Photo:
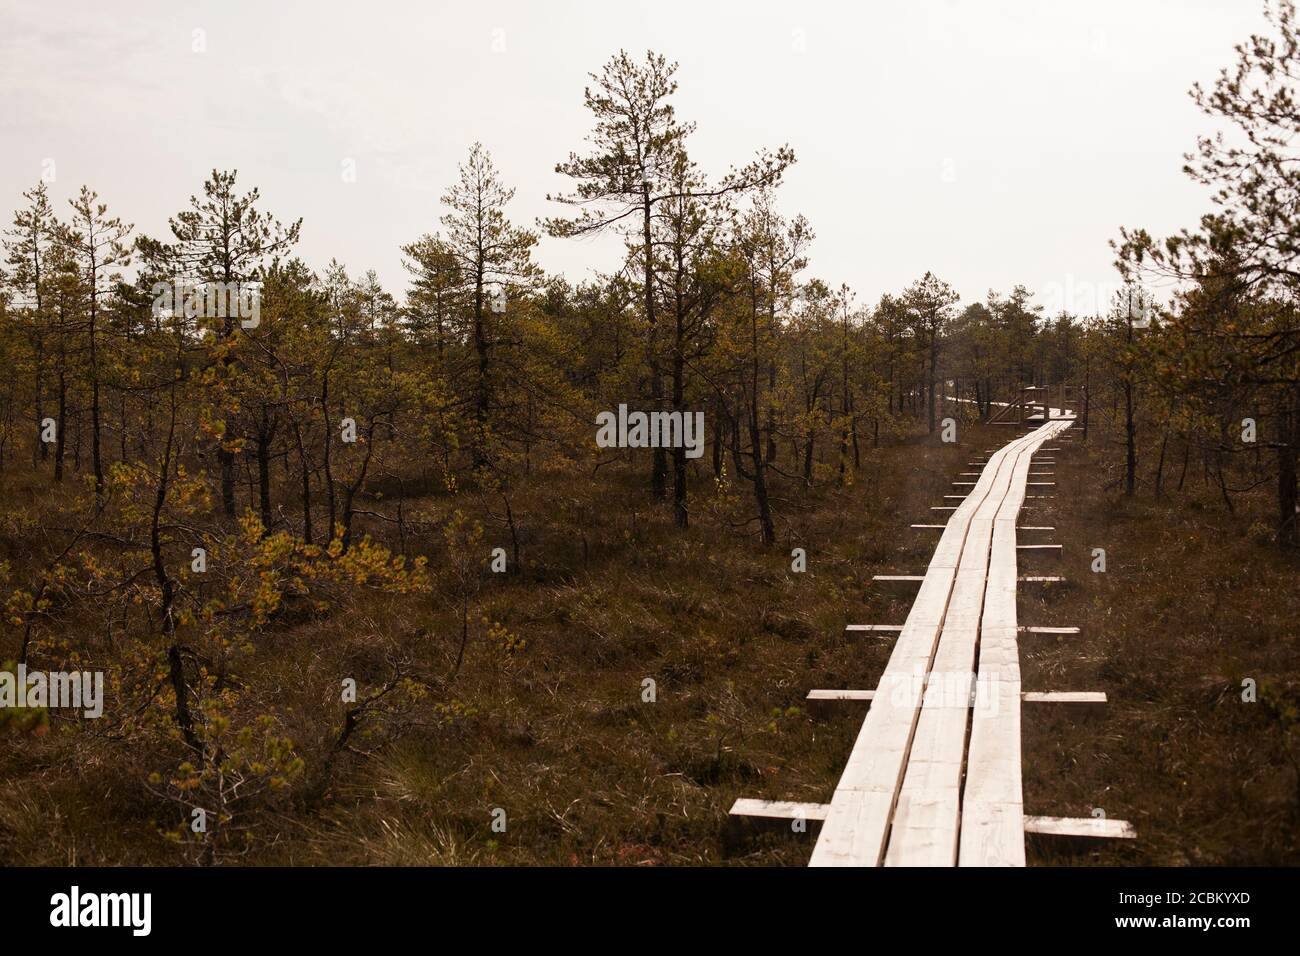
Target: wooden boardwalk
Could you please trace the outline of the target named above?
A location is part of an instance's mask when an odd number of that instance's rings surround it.
[[[810,865],[1025,865],[1025,819],[1022,795],[1020,714],[1021,700],[1016,614],[1017,559],[1016,520],[1025,499],[1032,455],[1071,426],[1073,418],[1049,419],[1029,433],[992,452],[969,493],[951,513],[881,679],[825,816]]]

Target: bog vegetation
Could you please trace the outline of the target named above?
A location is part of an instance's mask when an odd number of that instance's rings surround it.
[[[156,237],[140,233],[89,186],[60,203],[42,181],[24,194],[7,232],[0,312],[0,601],[0,660],[30,668],[102,670],[107,676],[105,716],[93,721],[55,711],[5,711],[0,847],[21,862],[339,861],[472,862],[550,838],[576,861],[677,860],[718,821],[670,809],[700,804],[678,792],[766,774],[762,759],[790,761],[809,741],[797,694],[770,713],[771,687],[814,687],[804,673],[846,652],[810,644],[812,633],[834,634],[861,599],[868,566],[889,556],[874,535],[902,533],[914,496],[961,464],[938,440],[945,417],[967,426],[1031,383],[1087,385],[1092,470],[1081,478],[1107,502],[1148,499],[1187,515],[1215,509],[1250,536],[1252,560],[1294,570],[1300,430],[1300,227],[1294,89],[1300,40],[1288,3],[1272,8],[1273,32],[1242,44],[1239,62],[1195,98],[1215,122],[1186,169],[1208,187],[1206,215],[1168,240],[1116,225],[1121,294],[1089,314],[1046,310],[1020,285],[967,304],[934,272],[872,303],[814,275],[814,225],[781,204],[781,179],[796,158],[787,147],[762,148],[729,170],[701,170],[690,157],[692,125],[674,113],[675,65],[657,54],[613,56],[582,95],[592,133],[555,167],[571,182],[552,221],[513,222],[509,179],[477,143],[446,187],[441,218],[402,248],[410,283],[394,290],[335,261],[318,270],[294,255],[300,224],[236,172],[215,170]],[[602,448],[596,418],[619,409],[705,415],[704,455],[682,447]],[[562,238],[613,231],[627,247],[619,272],[576,286],[532,261],[539,231]],[[1272,687],[1283,757],[1294,761],[1295,706],[1284,682]],[[516,748],[516,778],[504,784],[487,756],[486,744]],[[584,791],[542,769],[574,761],[595,776]],[[790,548],[808,550],[807,578],[790,572]],[[744,630],[781,636],[760,653]],[[821,787],[833,786],[838,757],[827,754]]]

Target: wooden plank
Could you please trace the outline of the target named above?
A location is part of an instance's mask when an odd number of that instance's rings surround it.
[[[830,689],[815,689],[808,692],[805,699],[809,701],[835,701],[870,702],[875,696],[876,690]]]
[[[1103,692],[1032,692],[1022,695],[1025,703],[1079,704],[1107,704],[1107,695]]]
[[[1043,816],[1025,816],[1024,821],[1025,832],[1040,835],[1092,839],[1136,839],[1136,830],[1128,821],[1103,818],[1070,818]]]
[[[927,529],[932,530],[936,529],[941,530],[947,527],[946,525],[938,524],[911,524],[909,528],[916,529]]]
[[[1018,697],[1022,703],[1043,704],[1076,704],[1099,705],[1108,703],[1104,692],[1021,692]],[[870,702],[876,697],[876,691],[868,689],[813,689],[806,694],[806,700],[816,702]],[[941,679],[953,676],[950,672],[940,673],[933,671],[929,675],[933,682],[926,689],[927,696],[933,690],[936,695],[945,694],[943,706],[955,709],[969,708],[976,703],[963,693],[954,692],[953,685],[943,685]],[[963,678],[969,675],[961,674]]]
[[[1019,631],[1023,633],[1046,634],[1080,634],[1080,628],[1070,626],[1062,627],[1039,626],[1020,626]]]
[[[887,632],[900,632],[904,629],[902,625],[855,624],[854,624],[846,624],[845,631]]]
[[[1067,580],[1062,576],[1022,576],[1018,578],[1020,583],[1046,584],[1063,583]]]
[[[823,821],[828,811],[828,804],[788,801],[773,801],[749,798],[738,798],[729,810],[729,815],[770,819],[789,820],[803,819],[813,821]]]
[[[975,707],[972,714],[961,812],[962,816],[957,862],[960,866],[1025,866],[1023,794],[1021,759],[1021,696],[1015,590],[1019,579],[1016,561],[1016,520],[1025,502],[1024,485],[1008,495],[998,516],[1003,533],[997,535],[993,547],[978,658]],[[1042,450],[1046,441],[1070,425],[1050,421],[1036,430],[1028,444],[1023,473],[1026,482],[1032,457]]]
[[[1028,544],[1016,546],[1017,551],[1028,551],[1032,552],[1039,551],[1054,551],[1059,553],[1063,551],[1063,546],[1059,544]]]
[[[873,580],[885,582],[901,582],[918,583],[925,580],[924,576],[920,575],[882,575],[878,574],[873,576]]]

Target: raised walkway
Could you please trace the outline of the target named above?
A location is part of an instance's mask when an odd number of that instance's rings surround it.
[[[1020,730],[1021,693],[1017,636],[1016,592],[1017,580],[1016,520],[1025,499],[1031,459],[1043,444],[1070,427],[1073,419],[1050,420],[992,453],[968,495],[951,514],[872,700],[846,766],[827,809],[810,865],[1025,865]]]

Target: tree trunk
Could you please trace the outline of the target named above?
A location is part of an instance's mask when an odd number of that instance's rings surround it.
[[[336,493],[332,476],[331,464],[332,430],[328,410],[328,369],[322,378],[321,407],[324,427],[323,448],[323,466],[327,496],[327,516],[328,524],[325,539],[327,544],[333,541],[336,534]]]
[[[58,378],[58,407],[57,414],[55,452],[55,469],[54,476],[56,482],[62,482],[64,474],[64,464],[66,444],[65,438],[66,428],[66,378],[64,370],[60,367]]]
[[[150,549],[155,577],[160,589],[160,613],[163,633],[172,639],[168,652],[169,678],[174,694],[174,716],[184,742],[193,751],[197,765],[202,767],[204,752],[202,744],[196,732],[188,701],[189,693],[185,676],[181,648],[175,639],[176,625],[173,608],[175,598],[174,585],[167,571],[162,552],[160,530],[161,515],[166,502],[176,422],[176,387],[174,382],[171,389],[171,414],[151,519],[150,532]]]
[[[233,518],[235,514],[235,492],[234,453],[223,447],[218,447],[217,454],[221,475],[221,491],[223,512],[226,517]]]
[[[1135,491],[1136,467],[1136,428],[1134,415],[1133,386],[1131,382],[1126,379],[1123,386],[1125,413],[1126,468],[1125,475],[1125,495],[1131,497]]]
[[[271,439],[269,434],[265,430],[265,421],[257,437],[256,448],[259,488],[259,495],[260,515],[263,528],[263,536],[269,535],[272,523],[272,512],[270,488],[269,460]]]
[[[301,428],[295,420],[294,427],[300,460],[301,480],[301,503],[303,519],[303,535],[304,543],[313,544],[313,534],[311,505],[310,472],[301,433]]]
[[[1157,501],[1162,497],[1162,485],[1163,471],[1165,463],[1167,447],[1169,439],[1169,427],[1167,422],[1164,432],[1160,448],[1157,468],[1154,481],[1154,496]]]
[[[803,475],[803,479],[807,487],[812,487],[812,480],[815,440],[815,429],[810,426],[806,433],[806,442],[804,450]]]
[[[643,182],[642,199],[643,223],[644,299],[647,324],[648,349],[652,411],[661,411],[663,402],[663,382],[658,353],[658,339],[654,299],[654,281],[652,227],[652,205],[649,182]],[[667,479],[668,467],[667,450],[658,446],[653,451],[652,474],[651,478],[652,496],[657,502],[667,498]]]
[[[104,475],[101,445],[101,421],[100,390],[95,363],[94,334],[92,330],[91,339],[91,361],[92,367],[91,378],[92,460],[95,493],[97,497],[102,497],[104,490]]]
[[[714,419],[712,455],[712,467],[715,480],[721,480],[722,476],[723,454],[723,433],[722,414],[715,412]]]
[[[929,432],[933,433],[936,429],[936,391],[937,369],[937,330],[932,329],[930,335],[928,382],[928,416]]]
[[[33,456],[33,465],[48,460],[49,449],[48,444],[40,439],[45,416],[44,401],[45,390],[43,370],[44,364],[44,337],[38,334],[35,359],[36,363],[35,394],[36,403],[37,449]],[[37,320],[39,323],[41,312],[38,298]]]
[[[490,365],[489,345],[483,316],[483,274],[482,257],[480,253],[475,282],[475,292],[473,338],[477,364],[477,377],[475,395],[475,422],[476,430],[473,449],[473,464],[476,469],[488,464],[487,440],[490,399],[489,371]]]
[[[680,528],[688,528],[689,518],[687,503],[687,466],[686,451],[683,440],[672,451],[674,479],[674,487],[673,496],[675,524]],[[673,411],[681,414],[684,429],[686,412],[684,408],[684,359],[682,338],[683,334],[682,323],[679,316],[677,324],[677,335],[674,349],[672,375],[672,405]]]
[[[776,540],[765,475],[764,447],[758,423],[758,406],[756,401],[752,406],[749,417],[751,448],[754,471],[752,483],[759,512],[761,540],[764,545],[770,545]]]
[[[1300,531],[1297,512],[1297,435],[1298,427],[1297,416],[1300,411],[1295,394],[1284,399],[1279,417],[1277,504],[1278,502],[1278,543],[1284,548],[1295,548],[1300,546]]]

